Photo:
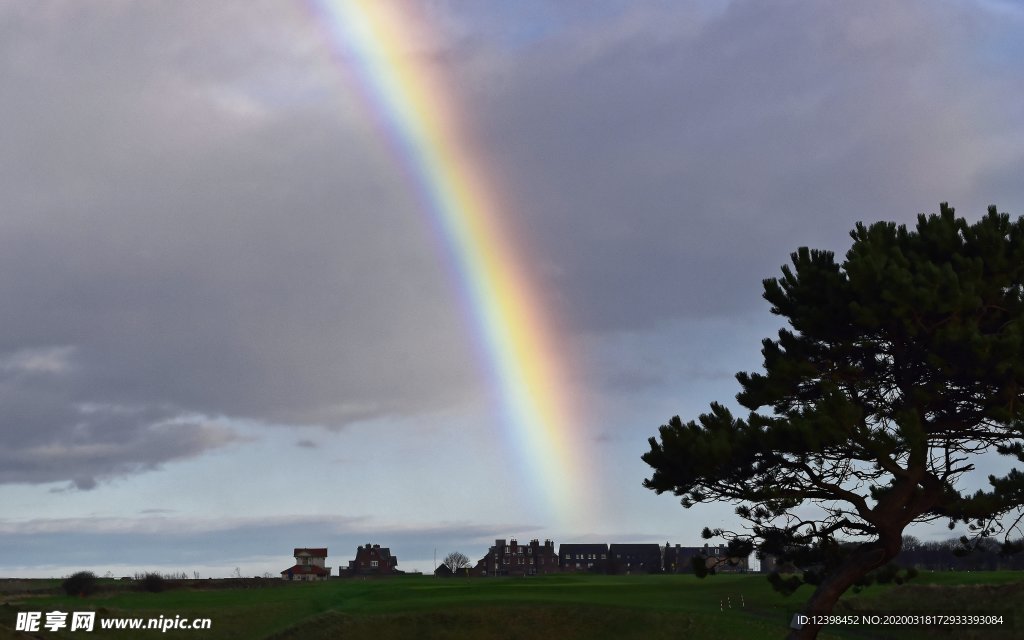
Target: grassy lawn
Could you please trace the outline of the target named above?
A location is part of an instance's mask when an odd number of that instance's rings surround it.
[[[689,576],[590,576],[564,575],[521,579],[437,579],[423,575],[382,580],[334,580],[324,583],[282,584],[252,588],[202,589],[202,582],[155,594],[114,589],[85,599],[55,595],[52,583],[30,593],[31,585],[0,592],[0,639],[24,637],[61,638],[90,637],[241,638],[306,639],[331,638],[469,638],[492,639],[569,638],[630,638],[755,639],[784,637],[790,618],[810,592],[806,586],[788,599],[774,592],[761,575],[721,575],[702,580]],[[875,587],[843,599],[837,613],[975,613],[1024,611],[1024,574],[1007,572],[923,574],[910,585]],[[39,631],[34,637],[13,632],[17,611],[54,611],[97,611],[99,618],[124,617],[211,618],[211,631],[171,630],[68,632]],[[962,627],[924,630],[907,627],[832,627],[822,638],[1019,638],[1012,618],[1002,628]]]
[[[1000,627],[974,625],[947,626],[925,629],[904,627],[901,634],[891,630],[890,637],[937,640],[947,638],[961,640],[1024,637],[1024,619],[1018,619],[1016,612],[1024,612],[1024,573],[1008,572],[926,572],[906,585],[866,590],[857,596],[845,598],[836,609],[841,612],[882,614],[889,613],[897,614],[912,613],[957,615],[967,614],[984,615],[991,614],[1003,616],[1003,623]]]

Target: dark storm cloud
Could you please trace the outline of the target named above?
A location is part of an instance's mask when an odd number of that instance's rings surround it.
[[[354,106],[316,33],[297,12],[268,16],[271,3],[216,7],[185,3],[144,8],[131,2],[86,8],[76,3],[44,3],[30,11],[9,4],[4,10],[0,79],[8,89],[0,100],[0,115],[8,124],[0,154],[0,183],[6,199],[0,226],[0,353],[15,369],[26,354],[73,355],[73,369],[0,382],[4,461],[0,482],[74,481],[79,488],[93,487],[96,478],[145,469],[222,445],[234,436],[189,417],[198,414],[336,427],[361,418],[447,404],[470,388],[471,353],[465,346],[462,312],[431,229],[401,185],[379,142],[347,120]]]
[[[76,403],[78,368],[72,353],[64,348],[34,351],[23,351],[0,362],[0,483],[24,482],[41,483],[70,480],[70,487],[82,490],[94,489],[98,480],[155,468],[166,462],[192,457],[237,441],[238,437],[231,429],[181,415],[180,411],[155,405],[134,407]]]
[[[301,3],[108,3],[44,2],[0,7],[0,116],[6,124],[0,152],[0,396],[1,482],[69,481],[84,489],[105,477],[144,470],[233,442],[238,436],[207,416],[340,427],[357,420],[445,407],[474,395],[479,374],[464,312],[443,246],[381,141]],[[440,29],[427,54],[448,64],[482,153],[479,160],[507,200],[547,300],[573,330],[598,341],[605,332],[650,332],[667,323],[760,310],[759,285],[802,243],[841,249],[855,220],[910,216],[948,199],[963,209],[998,202],[1011,210],[1024,200],[1017,176],[1022,128],[1020,79],[1002,70],[993,19],[966,3],[706,3],[602,3],[584,17],[562,3],[528,3],[510,11],[516,25],[452,3],[429,4]],[[626,361],[616,384],[651,384]],[[543,29],[527,24],[546,15]]]
[[[759,280],[774,274],[799,245],[846,250],[847,232],[857,220],[894,219],[906,221],[946,199],[979,216],[992,198],[1020,210],[1024,191],[1001,167],[1021,164],[1020,144],[1024,121],[1015,106],[1024,96],[1020,75],[977,54],[980,49],[1014,45],[1001,21],[974,3],[905,3],[723,2],[706,11],[691,3],[621,5],[617,19],[537,40],[529,51],[502,58],[498,71],[484,65],[465,85],[475,99],[490,158],[520,190],[522,221],[546,266],[555,297],[578,326],[593,331],[649,328],[674,319],[763,311]]]

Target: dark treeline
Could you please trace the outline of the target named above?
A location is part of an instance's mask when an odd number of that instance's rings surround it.
[[[982,539],[971,543],[972,550],[967,553],[960,539],[954,538],[942,541],[923,542],[913,536],[903,536],[903,550],[893,562],[903,567],[913,567],[919,570],[943,571],[950,570],[1024,570],[1024,553],[1005,555],[1000,553],[1000,544],[994,540]]]

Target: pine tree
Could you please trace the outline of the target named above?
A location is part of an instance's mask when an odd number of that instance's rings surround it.
[[[990,488],[970,495],[956,488],[983,452],[994,451],[1024,462],[1024,216],[1014,221],[991,206],[986,217],[970,225],[943,202],[938,215],[919,215],[914,231],[893,223],[857,224],[852,233],[853,245],[840,265],[832,252],[800,248],[778,278],[764,279],[764,297],[789,324],[773,339],[763,340],[764,373],[737,373],[742,390],[736,400],[751,412],[744,420],[717,403],[696,420],[684,423],[677,417],[662,427],[643,458],[655,471],[643,484],[658,493],[672,491],[686,508],[709,502],[730,502],[746,524],[743,532],[705,529],[705,536],[729,539],[730,555],[769,554],[803,571],[796,579],[771,578],[780,589],[792,591],[805,581],[817,585],[803,612],[810,615],[827,614],[845,590],[864,581],[900,553],[904,529],[910,524],[941,519],[969,524],[973,539],[1000,538],[1007,552],[1020,549],[1024,475],[1016,469],[1001,477],[989,476]],[[811,624],[793,632],[791,638],[815,638],[820,627]]]

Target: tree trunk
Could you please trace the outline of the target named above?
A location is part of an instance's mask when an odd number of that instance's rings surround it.
[[[824,579],[804,606],[800,614],[808,618],[801,628],[791,630],[787,640],[814,640],[824,625],[815,621],[815,617],[830,615],[836,603],[846,590],[871,570],[881,566],[897,554],[889,554],[884,547],[878,546],[854,553],[840,566],[836,572]]]

